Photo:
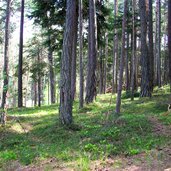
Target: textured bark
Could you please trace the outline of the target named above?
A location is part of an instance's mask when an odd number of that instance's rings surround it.
[[[118,47],[118,37],[116,28],[115,28],[114,29],[114,33],[113,42],[114,40],[113,45],[113,58],[112,71],[113,69],[112,76],[112,93],[115,93],[117,90],[117,61],[118,55],[117,57]],[[116,17],[118,13],[118,0],[114,0],[114,28],[115,26],[116,24]]]
[[[79,90],[80,88],[79,93],[80,91],[79,98],[79,107],[80,109],[83,108],[84,100],[84,81],[83,66],[83,13],[82,15],[83,7],[82,0],[79,0],[79,60],[80,76],[80,85]]]
[[[104,95],[106,93],[107,81],[107,66],[108,52],[108,33],[106,33],[105,40],[106,38],[105,49],[105,53],[104,66],[104,83],[103,86],[104,84],[103,91]]]
[[[132,0],[133,8],[132,24],[132,39],[133,37],[132,44],[133,42],[132,47],[132,56],[131,61],[132,65],[131,80],[131,100],[134,100],[135,82],[136,75],[135,71],[136,73],[135,69],[136,71],[136,52],[135,54],[136,48],[136,36],[135,21],[135,10],[136,0]]]
[[[41,96],[42,92],[41,94],[41,75],[38,74],[38,90],[37,88],[38,92],[38,106],[41,107],[41,100],[42,102]],[[37,57],[38,63],[40,63],[40,59],[41,61],[40,56],[40,48],[38,51],[38,56]]]
[[[99,76],[100,77],[99,84],[99,93],[102,94],[103,94],[103,56],[102,47],[100,47],[100,48],[99,52],[100,50],[99,55],[100,59],[99,64]]]
[[[158,0],[156,2],[156,54],[157,70],[157,84],[160,88],[161,86],[161,2],[162,1]]]
[[[146,1],[144,0],[139,0],[140,15],[141,25],[141,65],[142,69],[141,78],[141,97],[151,97],[150,85],[150,81],[149,64],[149,57],[147,43],[146,36],[147,38],[147,20]]]
[[[86,97],[85,99],[86,103],[90,103],[93,102],[94,98],[96,94],[96,75],[95,77],[96,64],[97,42],[96,44],[97,39],[97,35],[96,28],[97,30],[96,21],[96,17],[95,0],[89,0],[89,26],[88,49],[88,57],[87,74],[86,91]]]
[[[11,4],[11,0],[9,0],[7,1],[6,14],[5,29],[5,36],[4,51],[4,60],[3,75],[4,78],[3,83],[2,101],[1,108],[2,106],[3,110],[6,104],[6,99],[8,88],[8,83],[9,75],[8,77],[9,72],[8,74],[9,56],[9,35],[10,29],[9,31],[10,20]],[[1,119],[5,121],[5,115],[3,115]]]
[[[77,53],[77,39],[78,23],[78,15],[76,15],[75,20],[73,25],[74,33],[73,39],[72,43],[73,41],[72,54],[72,64],[71,79],[71,95],[73,100],[75,99],[76,87],[76,70],[77,66],[76,68]]]
[[[117,94],[116,107],[116,111],[114,111],[118,114],[120,113],[121,101],[122,86],[123,82],[123,75],[125,55],[125,39],[126,23],[126,18],[128,2],[129,1],[125,0],[124,3],[124,13],[122,21],[122,46],[121,53],[120,64],[119,79]]]
[[[18,107],[22,107],[23,105],[23,91],[22,93],[23,86],[22,79],[23,73],[22,73],[23,57],[23,37],[24,21],[24,6],[25,0],[21,0],[21,13],[20,28],[20,35],[19,50],[19,56],[18,71]]]
[[[72,122],[72,106],[73,102],[71,94],[71,72],[72,54],[72,50],[73,44],[72,42],[74,38],[74,30],[73,26],[75,21],[76,15],[76,0],[67,0],[66,22],[65,26],[65,30],[63,42],[63,49],[61,65],[60,87],[60,107],[59,111],[60,117],[60,122],[64,125],[65,125],[69,126]]]
[[[37,84],[38,83],[34,82],[34,106],[37,106]]]
[[[170,88],[171,86],[171,0],[168,0],[168,43],[169,57],[169,76]]]
[[[129,65],[129,34],[127,31],[127,47],[126,51],[127,49],[125,64],[125,69],[126,83],[126,92],[129,92],[130,90],[130,80]]]
[[[150,65],[149,63],[150,67],[150,90],[153,91],[154,83],[154,55],[153,40],[153,11],[152,2],[153,4],[152,0],[147,0],[149,1],[149,5],[148,20],[148,31],[149,47],[149,55],[150,61],[149,59]]]
[[[49,36],[49,41],[48,56],[49,66],[49,70],[50,84],[50,90],[51,104],[54,104],[56,99],[56,98],[55,95],[56,97],[55,90],[55,79],[53,67],[53,52],[51,47],[50,38],[50,34]]]

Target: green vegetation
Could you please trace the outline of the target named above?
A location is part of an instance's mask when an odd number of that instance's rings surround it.
[[[15,119],[11,119],[5,129],[1,127],[0,134],[0,168],[5,168],[10,161],[18,160],[22,165],[37,164],[42,161],[51,158],[55,158],[60,163],[66,163],[77,168],[79,170],[89,170],[91,161],[98,160],[103,161],[106,157],[119,155],[130,156],[142,153],[147,153],[152,149],[164,146],[171,143],[171,139],[167,135],[157,134],[153,131],[153,125],[148,118],[154,116],[156,117],[165,124],[171,124],[171,115],[166,116],[162,116],[163,113],[167,111],[167,104],[169,96],[169,88],[167,87],[164,89],[156,89],[154,95],[151,99],[147,98],[136,98],[133,102],[129,99],[123,98],[122,112],[121,116],[114,116],[115,101],[116,97],[110,94],[98,96],[96,102],[87,106],[80,110],[78,110],[78,102],[75,102],[73,110],[75,123],[68,129],[59,124],[57,111],[58,105],[46,106],[39,108],[10,109],[8,112],[9,115],[15,116],[19,119],[20,123]],[[164,91],[166,93],[162,95]]]

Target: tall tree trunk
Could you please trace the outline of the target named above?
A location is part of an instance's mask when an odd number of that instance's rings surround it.
[[[103,74],[103,56],[102,47],[100,47],[100,48],[99,52],[100,50],[99,55],[100,59],[99,64],[99,78],[100,76],[99,85],[99,93],[102,94],[103,94],[103,82],[104,84],[103,77],[104,79]]]
[[[115,28],[114,29],[114,33],[113,42],[114,40],[113,45],[113,58],[112,71],[113,69],[112,75],[113,73],[112,78],[112,93],[115,93],[117,90],[117,62],[118,58],[117,53],[118,55],[117,51],[118,53],[118,37],[116,28]],[[114,28],[115,26],[116,24],[116,17],[118,13],[118,0],[114,0]]]
[[[126,0],[124,2],[124,13],[122,21],[122,46],[121,53],[120,64],[119,79],[117,94],[116,107],[116,113],[118,114],[120,113],[121,101],[122,88],[123,82],[123,74],[124,66],[125,50],[125,40],[126,24],[126,18],[128,5],[128,1]]]
[[[18,71],[18,107],[22,107],[23,105],[23,97],[22,88],[23,90],[22,86],[23,88],[22,78],[23,74],[22,72],[23,56],[23,36],[24,20],[24,6],[25,0],[21,0],[21,13],[20,28],[20,36],[19,51],[19,56]]]
[[[34,85],[34,106],[37,106],[37,82],[35,80]]]
[[[78,23],[78,15],[76,15],[73,27],[74,31],[73,41],[73,45],[71,46],[73,46],[72,55],[72,64],[71,79],[71,95],[73,100],[75,99],[76,87],[76,70],[77,66],[76,68],[77,53],[77,39]]]
[[[41,76],[38,72],[38,107],[41,107],[41,100],[42,102],[41,95],[41,87],[42,89],[41,84]],[[38,55],[37,58],[39,64],[40,62],[40,49],[38,49]]]
[[[156,44],[156,53],[157,69],[157,84],[160,88],[161,86],[161,2],[162,1],[158,0],[156,2],[156,39],[157,37]]]
[[[64,125],[65,125],[69,126],[72,122],[72,106],[73,102],[71,94],[71,74],[72,68],[71,69],[72,58],[72,54],[73,44],[72,42],[74,38],[75,30],[73,27],[74,23],[75,25],[76,11],[76,0],[67,0],[66,22],[65,26],[65,30],[63,42],[63,49],[61,65],[60,87],[60,107],[59,111],[60,117],[60,122]]]
[[[55,78],[54,74],[53,63],[53,51],[51,45],[51,38],[49,34],[49,43],[48,54],[49,68],[50,85],[50,90],[51,104],[54,104],[56,99],[54,98],[56,98],[55,95],[56,97],[55,90],[55,80],[54,76]]]
[[[169,76],[170,90],[171,92],[171,0],[168,0],[168,43],[169,57]]]
[[[9,31],[10,20],[11,4],[11,0],[8,0],[7,3],[6,13],[5,30],[5,38],[4,55],[4,60],[3,77],[4,77],[3,84],[2,101],[2,105],[1,105],[3,109],[3,112],[1,114],[1,122],[2,126],[5,126],[6,124],[6,109],[7,111],[6,101],[8,89],[9,73],[8,69],[9,61],[9,35],[10,29]]]
[[[146,1],[144,0],[139,0],[140,15],[141,25],[141,65],[142,69],[141,78],[141,97],[149,97],[151,96],[150,85],[150,81],[149,64],[149,56],[147,42],[146,38],[147,36],[147,20]]]
[[[6,97],[8,89],[8,81],[9,77],[8,75],[9,55],[9,36],[10,28],[9,30],[10,20],[11,4],[11,0],[8,0],[7,3],[6,14],[5,29],[5,36],[4,51],[4,61],[3,76],[4,77],[3,84],[2,100],[2,102],[1,107],[4,108],[6,104]]]
[[[85,100],[87,104],[93,102],[94,98],[96,94],[96,78],[95,74],[96,66],[96,54],[97,49],[96,36],[97,38],[96,31],[97,28],[96,23],[96,13],[95,4],[95,0],[89,0],[89,25],[88,48],[88,57],[87,74],[86,91],[86,96]]]
[[[84,100],[84,81],[83,66],[83,15],[82,13],[83,9],[83,5],[82,0],[79,0],[79,60],[80,66],[79,64],[80,70],[80,85],[79,89],[80,87],[79,102],[79,107],[80,109],[83,108]]]
[[[132,56],[131,61],[132,65],[131,80],[131,100],[134,100],[135,82],[136,74],[136,52],[135,54],[136,48],[136,36],[135,21],[135,10],[136,0],[132,0],[133,7],[133,11],[132,24],[132,38],[133,36],[132,44],[133,42],[132,47]]]
[[[149,5],[148,16],[148,32],[149,46],[148,51],[149,49],[149,55],[150,61],[149,59],[150,65],[149,63],[150,68],[149,66],[150,72],[150,88],[151,92],[153,91],[154,83],[154,55],[153,40],[153,5],[152,7],[153,2],[152,0],[148,0]]]
[[[130,90],[130,81],[129,66],[129,34],[127,31],[127,46],[126,44],[127,48],[126,51],[127,49],[125,64],[125,69],[126,83],[126,92],[128,93]]]
[[[106,93],[107,81],[107,66],[108,52],[108,33],[106,33],[105,38],[106,41],[105,46],[105,54],[104,67],[104,83],[103,86],[104,84],[103,91],[104,95]]]

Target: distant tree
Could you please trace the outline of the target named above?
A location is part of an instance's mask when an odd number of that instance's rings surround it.
[[[60,122],[64,125],[70,125],[72,122],[72,102],[73,104],[71,93],[71,75],[72,67],[71,69],[72,57],[73,41],[75,32],[74,34],[75,29],[73,27],[75,21],[76,15],[76,0],[67,0],[66,20],[64,37],[63,42],[63,48],[61,66],[60,86],[60,106],[59,110],[60,118]]]
[[[120,113],[121,99],[122,90],[123,80],[123,72],[124,68],[125,54],[125,39],[126,23],[126,18],[128,5],[128,1],[126,0],[124,2],[124,13],[122,23],[122,46],[121,53],[120,64],[119,79],[117,94],[116,107],[116,111],[114,111],[118,114]]]
[[[147,38],[146,40],[147,34],[147,17],[146,0],[139,0],[140,17],[141,23],[141,69],[142,67],[141,76],[141,97],[150,97],[151,95],[150,87],[150,83],[149,62],[149,55],[147,43]]]
[[[169,56],[169,78],[170,88],[171,86],[171,0],[168,0],[168,42]],[[171,91],[171,88],[170,89]]]
[[[97,29],[96,22],[96,15],[95,0],[89,0],[89,20],[88,37],[88,56],[87,73],[86,91],[86,97],[85,99],[86,103],[90,103],[93,102],[94,98],[96,94],[96,77],[95,73],[96,67],[97,43],[97,37],[96,33],[97,35],[96,27]]]

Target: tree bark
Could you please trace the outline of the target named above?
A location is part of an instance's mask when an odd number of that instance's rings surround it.
[[[154,83],[154,55],[153,40],[153,7],[152,5],[153,1],[151,0],[149,0],[149,5],[148,20],[148,31],[149,47],[149,54],[150,62],[149,60],[150,64],[149,64],[150,66],[150,88],[151,92],[153,91]]]
[[[72,64],[71,79],[71,93],[73,101],[75,99],[76,87],[76,70],[77,66],[76,68],[77,53],[77,39],[78,23],[78,16],[76,12],[76,15],[73,27],[74,31],[73,42],[72,59]]]
[[[170,92],[171,90],[171,0],[168,0],[168,43],[169,57],[169,76],[170,88]]]
[[[8,88],[9,74],[8,76],[9,72],[8,70],[9,64],[9,40],[10,26],[9,28],[10,22],[11,5],[11,0],[8,0],[7,2],[6,13],[5,30],[5,35],[4,52],[4,60],[3,77],[4,77],[3,84],[2,101],[1,107],[3,108],[3,111],[1,115],[1,123],[4,127],[6,123],[6,107],[7,109],[6,103]]]
[[[158,0],[156,2],[156,39],[157,37],[156,44],[156,53],[157,69],[157,83],[158,87],[161,87],[161,2],[162,1]]]
[[[141,77],[141,97],[151,97],[150,85],[150,81],[149,64],[149,54],[148,50],[146,36],[147,38],[147,16],[146,5],[146,1],[144,0],[139,0],[140,15],[141,25],[141,66],[142,70]]]
[[[96,94],[96,78],[95,74],[96,66],[97,42],[97,35],[96,28],[97,30],[96,21],[96,13],[95,4],[95,0],[89,0],[89,24],[88,47],[88,57],[87,74],[86,91],[86,96],[85,100],[87,104],[93,102],[94,98]]]
[[[125,50],[125,39],[126,23],[126,18],[128,2],[129,1],[125,0],[124,3],[124,13],[122,21],[122,46],[121,53],[120,64],[119,79],[117,94],[116,109],[115,113],[116,112],[118,114],[120,113],[121,101],[122,88],[123,80],[123,74],[124,66]]]
[[[114,40],[113,45],[113,58],[112,71],[113,69],[112,76],[112,93],[115,93],[117,90],[117,59],[118,61],[117,57],[118,58],[117,54],[118,50],[118,37],[116,28],[114,28],[114,33],[113,42]],[[114,27],[116,24],[116,17],[118,13],[118,0],[114,0]]]
[[[49,34],[49,43],[48,54],[49,68],[50,85],[50,90],[51,104],[54,104],[56,100],[55,87],[55,79],[53,65],[53,51],[51,47],[51,38]]]
[[[64,125],[69,126],[72,122],[73,121],[72,114],[72,106],[73,102],[71,94],[71,75],[72,67],[71,69],[72,55],[73,44],[72,42],[74,38],[74,30],[73,26],[76,19],[76,0],[67,0],[66,22],[65,26],[65,30],[63,42],[63,49],[61,65],[60,85],[60,109],[59,107],[60,122]]]
[[[83,66],[83,15],[82,13],[83,9],[83,5],[82,0],[79,0],[79,60],[80,66],[79,64],[80,70],[80,85],[79,89],[80,87],[79,102],[79,107],[80,109],[83,108],[84,100],[84,81]]]
[[[131,80],[131,100],[134,100],[135,82],[136,74],[136,52],[135,54],[136,48],[136,36],[135,21],[135,10],[136,0],[133,0],[132,2],[133,6],[133,10],[132,25],[132,38],[133,36],[132,44],[133,42],[132,47],[132,56],[131,61],[132,65]]]
[[[19,56],[18,71],[18,107],[22,107],[23,105],[23,93],[22,91],[23,87],[22,78],[23,74],[22,72],[23,56],[23,37],[24,21],[24,6],[25,0],[21,0],[21,13],[20,28],[20,36],[19,51]]]

